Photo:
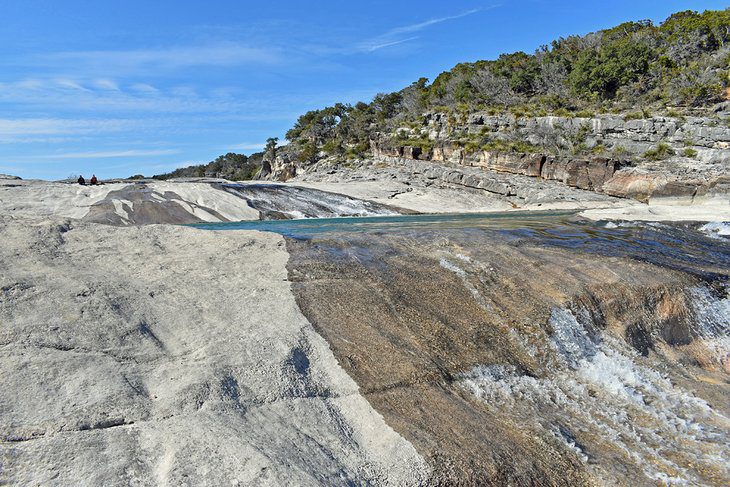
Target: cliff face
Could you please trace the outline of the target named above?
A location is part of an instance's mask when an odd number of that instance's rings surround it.
[[[480,112],[471,114],[462,121],[454,120],[442,113],[429,113],[424,116],[423,127],[417,132],[424,133],[432,140],[450,140],[467,135],[493,134],[497,138],[513,137],[537,146],[568,149],[581,145],[589,151],[601,145],[607,151],[620,151],[627,157],[639,157],[660,143],[665,143],[679,155],[688,148],[697,152],[696,160],[703,163],[728,162],[730,158],[727,151],[730,147],[730,127],[724,106],[718,106],[720,118],[696,117],[649,117],[641,119],[629,119],[615,115],[603,115],[591,118],[554,116],[519,118],[509,114],[491,115]]]
[[[657,117],[639,120],[627,120],[614,116],[591,118],[544,117],[519,118],[509,115],[472,114],[460,123],[441,113],[425,114],[421,128],[398,129],[397,135],[382,135],[370,143],[374,157],[396,163],[411,160],[423,160],[457,166],[470,166],[492,171],[524,175],[562,182],[568,186],[646,201],[652,198],[679,198],[691,203],[697,198],[709,199],[727,193],[727,186],[730,181],[730,126],[705,118],[680,118]],[[530,153],[473,148],[475,141],[490,140],[484,147],[517,142],[533,147],[535,151]],[[570,155],[581,151],[594,151],[605,155]],[[461,181],[465,186],[470,186],[469,181]],[[408,143],[419,139],[418,145]],[[424,136],[430,141],[423,145]]]

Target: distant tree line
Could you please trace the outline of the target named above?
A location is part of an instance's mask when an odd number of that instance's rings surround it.
[[[658,26],[649,21],[627,22],[613,28],[579,36],[560,38],[530,54],[519,52],[501,55],[497,60],[462,63],[439,75],[431,82],[424,77],[397,92],[377,94],[370,103],[338,104],[304,113],[285,135],[290,144],[287,150],[302,162],[313,162],[325,155],[360,157],[368,151],[371,138],[378,132],[391,132],[400,127],[416,124],[424,112],[437,111],[461,115],[480,110],[496,114],[508,111],[518,116],[526,114],[569,114],[634,110],[638,107],[705,107],[726,99],[730,90],[730,9],[700,13],[692,11],[675,13]],[[254,177],[265,163],[265,152],[248,157],[237,154],[227,154],[204,166],[191,166],[160,177],[198,176],[211,174],[234,179]]]
[[[519,52],[501,55],[497,60],[462,63],[439,75],[432,81],[422,78],[398,92],[376,95],[370,103],[340,104],[308,112],[300,117],[285,137],[298,148],[301,161],[315,160],[320,153],[345,155],[364,153],[374,132],[392,131],[415,121],[427,110],[462,114],[477,111],[567,115],[582,111],[624,111],[640,106],[702,107],[721,101],[726,97],[730,79],[730,8],[722,11],[685,11],[674,14],[658,26],[649,21],[627,22],[613,28],[585,35],[560,38],[530,54]]]
[[[203,177],[222,178],[230,180],[247,180],[254,179],[261,170],[264,153],[260,152],[247,156],[243,154],[229,153],[220,156],[213,161],[206,164],[194,165],[177,169],[171,172],[153,176],[154,179],[164,180],[174,178],[193,178]]]

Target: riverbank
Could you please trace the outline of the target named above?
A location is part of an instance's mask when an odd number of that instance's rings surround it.
[[[393,207],[338,195],[269,184],[227,189],[225,181],[126,184],[92,187],[37,182],[24,185],[2,187],[0,227],[0,381],[2,482],[25,484],[193,483],[324,484],[424,485],[442,483],[599,483],[617,480],[648,486],[667,478],[712,485],[726,485],[730,471],[720,460],[729,454],[717,439],[729,436],[726,402],[730,355],[727,348],[729,243],[680,226],[617,226],[566,219],[567,230],[557,231],[536,212],[501,214],[502,225],[421,226],[391,225],[392,231],[349,232],[339,217],[334,232],[294,239],[259,231],[209,231],[176,225],[140,224],[161,215],[178,223],[298,211],[392,211]],[[682,445],[669,453],[660,445]],[[438,217],[380,216],[384,219]],[[433,198],[426,187],[421,202]]]
[[[730,222],[730,196],[720,196],[695,202],[673,199],[655,199],[645,203],[567,187],[555,182],[529,181],[521,195],[505,196],[490,191],[434,181],[418,175],[413,176],[389,169],[375,177],[364,178],[362,172],[345,170],[329,175],[316,174],[298,178],[289,183],[251,182],[233,183],[223,180],[194,179],[181,181],[121,181],[99,186],[80,186],[76,184],[40,181],[0,180],[0,212],[22,218],[66,218],[124,226],[141,224],[217,222],[268,219],[422,213],[426,214],[561,210],[581,210],[583,216],[593,219],[665,221]]]

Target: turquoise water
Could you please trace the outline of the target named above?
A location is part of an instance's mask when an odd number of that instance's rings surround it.
[[[689,272],[707,280],[726,279],[730,270],[730,240],[712,238],[697,231],[697,224],[668,224],[656,223],[591,221],[578,217],[576,211],[517,211],[494,213],[442,214],[299,219],[293,220],[271,220],[192,224],[196,228],[212,230],[253,230],[274,232],[293,239],[325,239],[348,240],[351,245],[363,245],[357,242],[361,237],[372,244],[380,237],[385,238],[390,235],[406,236],[415,240],[441,238],[462,240],[464,245],[469,245],[470,239],[497,239],[519,245],[535,245],[543,247],[559,247],[611,256],[627,257]]]
[[[217,223],[202,223],[189,225],[197,228],[211,230],[254,230],[274,232],[290,237],[304,237],[335,233],[372,232],[403,232],[424,230],[497,229],[537,228],[569,222],[577,213],[572,211],[561,211],[527,212],[523,211],[490,213],[407,215],[360,217],[319,218],[286,220],[263,220]]]

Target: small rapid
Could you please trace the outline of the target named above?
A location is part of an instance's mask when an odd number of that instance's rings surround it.
[[[460,385],[493,408],[509,408],[519,416],[538,419],[529,427],[558,439],[601,477],[609,480],[613,476],[606,466],[632,465],[652,481],[674,485],[703,484],[709,471],[720,478],[730,477],[730,419],[701,399],[674,383],[657,366],[611,335],[593,333],[597,324],[587,322],[591,315],[585,310],[554,308],[547,323],[552,332],[542,346],[525,351],[540,358],[551,372],[539,377],[528,375],[509,363],[479,366],[461,375]],[[730,315],[727,298],[718,298],[708,289],[700,287],[693,290],[692,306],[699,311],[694,321],[703,340],[712,340],[713,350],[721,360],[727,361]]]
[[[707,234],[696,224],[587,221],[570,211],[443,215],[408,215],[267,221],[195,225],[205,229],[273,231],[285,236],[290,256],[289,277],[303,312],[330,343],[343,367],[375,398],[390,397],[379,411],[422,448],[462,462],[464,472],[494,460],[499,469],[535,473],[548,462],[561,461],[556,477],[567,479],[578,470],[604,485],[726,485],[730,475],[730,411],[726,398],[730,340],[730,299],[727,288],[730,271],[730,240]],[[503,451],[530,451],[526,461],[505,458]]]

